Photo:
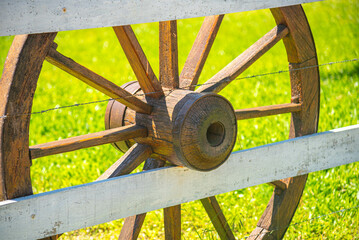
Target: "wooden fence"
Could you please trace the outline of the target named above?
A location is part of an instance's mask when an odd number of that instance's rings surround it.
[[[229,159],[218,169],[208,172],[200,172],[181,167],[170,167],[133,174],[53,191],[21,198],[0,202],[0,231],[5,239],[34,239],[74,230],[114,220],[211,196],[264,183],[309,173],[359,161],[359,125],[356,125],[330,131],[284,141],[233,153]]]

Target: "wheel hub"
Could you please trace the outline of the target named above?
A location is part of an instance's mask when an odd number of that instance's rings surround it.
[[[147,98],[147,102],[153,106],[153,110],[151,115],[141,114],[128,109],[118,102],[113,101],[108,104],[105,121],[107,129],[135,123],[139,125],[146,126],[148,130],[148,137],[135,139],[135,142],[150,145],[156,157],[167,160],[174,164],[201,171],[208,171],[216,168],[225,162],[233,149],[235,142],[237,130],[237,124],[233,108],[227,100],[218,94],[208,93],[204,94],[186,90],[173,90],[172,92],[159,100]],[[134,142],[117,142],[114,146],[122,151],[126,151]],[[132,86],[132,92],[138,92],[140,89],[136,82],[123,87],[127,90]]]

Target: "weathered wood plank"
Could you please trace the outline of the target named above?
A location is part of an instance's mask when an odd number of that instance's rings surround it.
[[[0,29],[0,36],[34,33],[50,32],[90,28],[114,26],[133,24],[139,23],[163,21],[221,14],[228,13],[271,8],[313,2],[319,0],[259,0],[255,1],[249,0],[202,0],[198,1],[186,0],[144,0],[140,2],[136,1],[120,0],[116,1],[60,0],[2,0],[0,3],[1,14]]]
[[[118,239],[121,240],[137,240],[144,221],[146,216],[146,213],[142,213],[144,214],[140,214],[133,216],[127,217],[125,220]],[[165,161],[150,158],[148,159],[147,159],[144,165],[143,171],[145,171],[153,169],[162,167],[165,165]]]
[[[182,203],[264,183],[334,167],[354,162],[359,160],[359,125],[344,128],[289,140],[233,153],[229,159],[219,168],[209,172],[200,172],[181,167],[172,167],[124,176],[26,197],[0,202],[0,231],[4,239],[30,239],[39,238],[86,227],[108,221],[175,205]]]

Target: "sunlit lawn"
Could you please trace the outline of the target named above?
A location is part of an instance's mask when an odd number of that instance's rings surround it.
[[[359,57],[359,0],[329,1],[304,5],[316,43],[319,63],[325,63]],[[111,28],[60,32],[56,39],[60,52],[119,85],[136,79]],[[34,160],[32,168],[32,179],[35,193],[86,183],[94,180],[123,154],[108,145]],[[359,205],[359,164],[356,163],[310,174],[309,179],[297,212],[292,223],[300,222],[344,208],[349,208]],[[359,62],[345,63],[321,67],[321,102],[319,128],[320,132],[359,123],[358,109],[359,85]],[[200,79],[201,83],[212,76],[268,31],[276,25],[268,9],[252,12],[226,15]],[[106,102],[77,107],[67,108],[33,116],[31,120],[30,145],[103,130]],[[69,75],[45,62],[39,81],[33,106],[33,112],[50,108],[106,99],[107,97]],[[274,104],[290,102],[290,88],[287,73],[235,81],[221,93],[232,102],[235,109]],[[272,193],[272,188],[266,184],[219,195],[218,199],[235,234],[240,239],[249,235],[254,228]],[[286,239],[352,239],[359,238],[359,218],[358,209],[354,209],[298,224],[288,228]],[[238,137],[235,151],[286,139],[288,135],[289,123],[289,114],[269,118],[240,121],[238,125]],[[184,204],[182,208],[182,231],[183,239],[219,239],[216,234],[201,204],[197,201]],[[287,69],[287,61],[283,44],[279,43],[241,76],[247,76]],[[133,25],[136,34],[154,70],[158,73],[158,23]],[[178,20],[179,64],[181,70],[203,19]],[[122,226],[122,219],[112,222],[65,234],[65,239],[86,238],[116,239]],[[140,235],[140,239],[156,239],[164,237],[162,210],[148,213]],[[0,37],[0,65],[1,70],[13,37]]]

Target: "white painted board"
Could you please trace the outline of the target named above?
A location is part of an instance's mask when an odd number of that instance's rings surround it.
[[[228,13],[262,9],[313,2],[319,0],[195,0],[117,0],[35,0],[0,0],[0,36],[61,31],[103,27],[171,20],[213,15]]]
[[[63,189],[51,192],[0,202],[0,231],[2,239],[34,239],[70,231],[137,214],[235,190],[298,175],[359,161],[359,125],[344,128],[285,141],[233,153],[228,160],[218,169],[208,172],[200,172],[181,167],[172,167],[135,174]]]

